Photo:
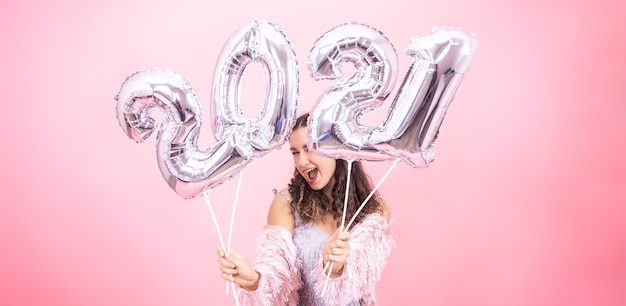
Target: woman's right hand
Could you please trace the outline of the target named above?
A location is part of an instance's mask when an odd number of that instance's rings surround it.
[[[218,255],[218,267],[222,275],[222,278],[226,280],[234,283],[247,290],[252,291],[256,290],[258,286],[260,275],[249,263],[245,257],[237,252],[231,249],[228,255],[225,252],[221,246],[217,251]]]

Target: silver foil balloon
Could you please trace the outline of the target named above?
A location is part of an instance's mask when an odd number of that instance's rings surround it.
[[[222,50],[214,75],[212,112],[216,142],[205,150],[199,150],[197,143],[202,121],[201,104],[192,87],[179,75],[167,70],[155,68],[138,71],[124,81],[116,98],[117,118],[123,131],[132,139],[139,143],[145,142],[156,128],[157,122],[149,114],[155,109],[163,112],[163,121],[157,133],[157,159],[162,175],[172,189],[183,198],[193,198],[205,190],[214,188],[232,177],[254,158],[259,157],[284,143],[295,121],[297,107],[298,71],[295,54],[286,38],[278,28],[264,20],[256,21],[233,34]],[[240,82],[247,65],[260,62],[265,68],[270,91],[266,98],[261,114],[251,121],[242,114],[238,95]]]
[[[215,68],[211,114],[215,120],[213,124],[216,137],[220,138],[229,133],[237,134],[235,138],[247,140],[237,144],[237,150],[243,155],[259,155],[282,144],[293,126],[297,109],[298,83],[298,67],[294,51],[284,34],[279,30],[277,26],[264,20],[258,20],[233,35],[223,49],[229,52],[222,52],[218,61],[219,65]],[[250,120],[244,116],[239,99],[239,93],[242,77],[249,65],[256,63],[261,64],[269,81],[264,106],[259,116]]]
[[[313,78],[317,80],[342,78],[341,66],[346,63],[354,65],[355,70],[354,74],[339,81],[325,92],[320,98],[311,112],[309,126],[310,146],[324,156],[347,159],[387,160],[391,157],[368,145],[368,140],[373,128],[360,124],[359,119],[363,113],[378,108],[392,90],[397,76],[397,56],[394,48],[387,38],[377,30],[366,25],[355,23],[348,23],[336,27],[322,35],[315,43],[309,54],[308,66]]]
[[[377,155],[373,152],[384,152],[389,158],[399,158],[413,167],[429,167],[435,156],[432,148],[447,110],[457,91],[476,51],[477,39],[474,35],[458,28],[435,28],[432,32],[413,37],[405,53],[413,57],[412,63],[381,125],[373,128],[366,129],[355,120],[350,123],[353,128],[347,132],[338,128],[339,124],[335,119],[346,117],[357,120],[362,109],[352,110],[348,105],[334,109],[338,114],[332,114],[327,106],[332,102],[318,105],[313,111],[319,121],[316,125],[323,127],[324,133],[315,132],[314,147],[324,154],[339,148],[343,153],[348,147],[356,152],[354,156],[364,158]],[[335,103],[342,104],[345,99],[335,99]],[[331,98],[332,94],[326,94],[321,100]],[[359,96],[354,94],[350,91],[350,96]],[[354,141],[355,134],[359,141]]]
[[[413,167],[429,167],[436,156],[432,149],[449,106],[454,98],[469,67],[476,50],[478,41],[475,35],[458,28],[435,28],[432,32],[413,37],[404,53],[413,57],[413,61],[382,125],[372,131],[368,144],[391,155],[398,157]]]

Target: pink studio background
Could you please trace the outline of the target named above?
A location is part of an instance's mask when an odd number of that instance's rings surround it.
[[[124,136],[116,120],[113,99],[124,79],[139,68],[165,67],[183,75],[196,90],[207,114],[213,72],[220,49],[234,31],[258,17],[278,24],[295,48],[300,68],[299,113],[307,111],[330,82],[315,82],[307,75],[306,58],[315,39],[334,26],[354,20],[380,29],[395,44],[400,60],[398,87],[411,59],[402,53],[412,36],[430,31],[433,26],[459,26],[479,35],[480,43],[475,60],[448,112],[435,148],[437,159],[430,169],[414,169],[400,163],[380,188],[393,208],[395,247],[377,291],[380,305],[626,305],[626,70],[626,2],[606,1],[591,4],[586,1],[446,1],[226,1],[218,5],[201,1],[21,1],[11,0],[0,3],[0,80],[2,154],[0,184],[0,305],[233,305],[216,270],[215,251],[220,242],[203,198],[184,200],[168,188],[157,167],[154,138],[139,146]],[[231,246],[254,258],[254,242],[264,222],[273,189],[285,186],[292,171],[290,155],[285,148],[252,162],[245,168]],[[210,194],[223,231],[226,235],[237,180],[228,181]],[[391,163],[367,163],[372,179],[377,183]],[[212,143],[211,119],[205,113],[201,149]],[[251,92],[260,92],[251,76],[244,79]],[[256,115],[255,103],[247,103],[246,114]]]

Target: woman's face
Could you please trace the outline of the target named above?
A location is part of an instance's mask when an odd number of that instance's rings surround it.
[[[313,190],[318,190],[332,188],[334,181],[334,174],[336,166],[336,159],[325,157],[308,150],[308,136],[306,127],[301,127],[296,129],[291,133],[289,138],[290,146],[290,150],[292,153],[296,170],[303,176]]]

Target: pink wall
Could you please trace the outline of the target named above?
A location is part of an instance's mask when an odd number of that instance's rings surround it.
[[[437,159],[430,169],[413,169],[401,163],[380,188],[392,206],[397,244],[377,290],[381,305],[626,305],[626,71],[626,2],[546,1],[451,1],[228,1],[216,6],[204,1],[55,1],[8,1],[0,3],[0,84],[2,157],[0,161],[0,305],[234,305],[216,271],[215,250],[220,243],[203,198],[184,201],[168,188],[157,169],[153,139],[140,146],[125,138],[115,119],[113,98],[126,77],[139,68],[162,67],[178,72],[191,82],[207,110],[214,68],[221,47],[233,31],[255,19],[264,18],[278,24],[292,42],[300,64],[300,112],[306,111],[329,84],[309,79],[305,58],[315,39],[335,25],[353,20],[368,24],[384,32],[398,49],[402,77],[410,59],[402,53],[412,36],[430,31],[434,25],[462,27],[479,35],[480,45],[474,63],[449,111],[436,144]],[[264,221],[273,188],[285,185],[291,172],[289,154],[284,148],[253,162],[245,169],[232,246],[254,258],[253,244]],[[210,195],[223,229],[226,233],[236,185],[235,179],[219,187]],[[382,162],[366,164],[375,183],[391,164]],[[205,116],[201,148],[212,143],[209,116]]]

